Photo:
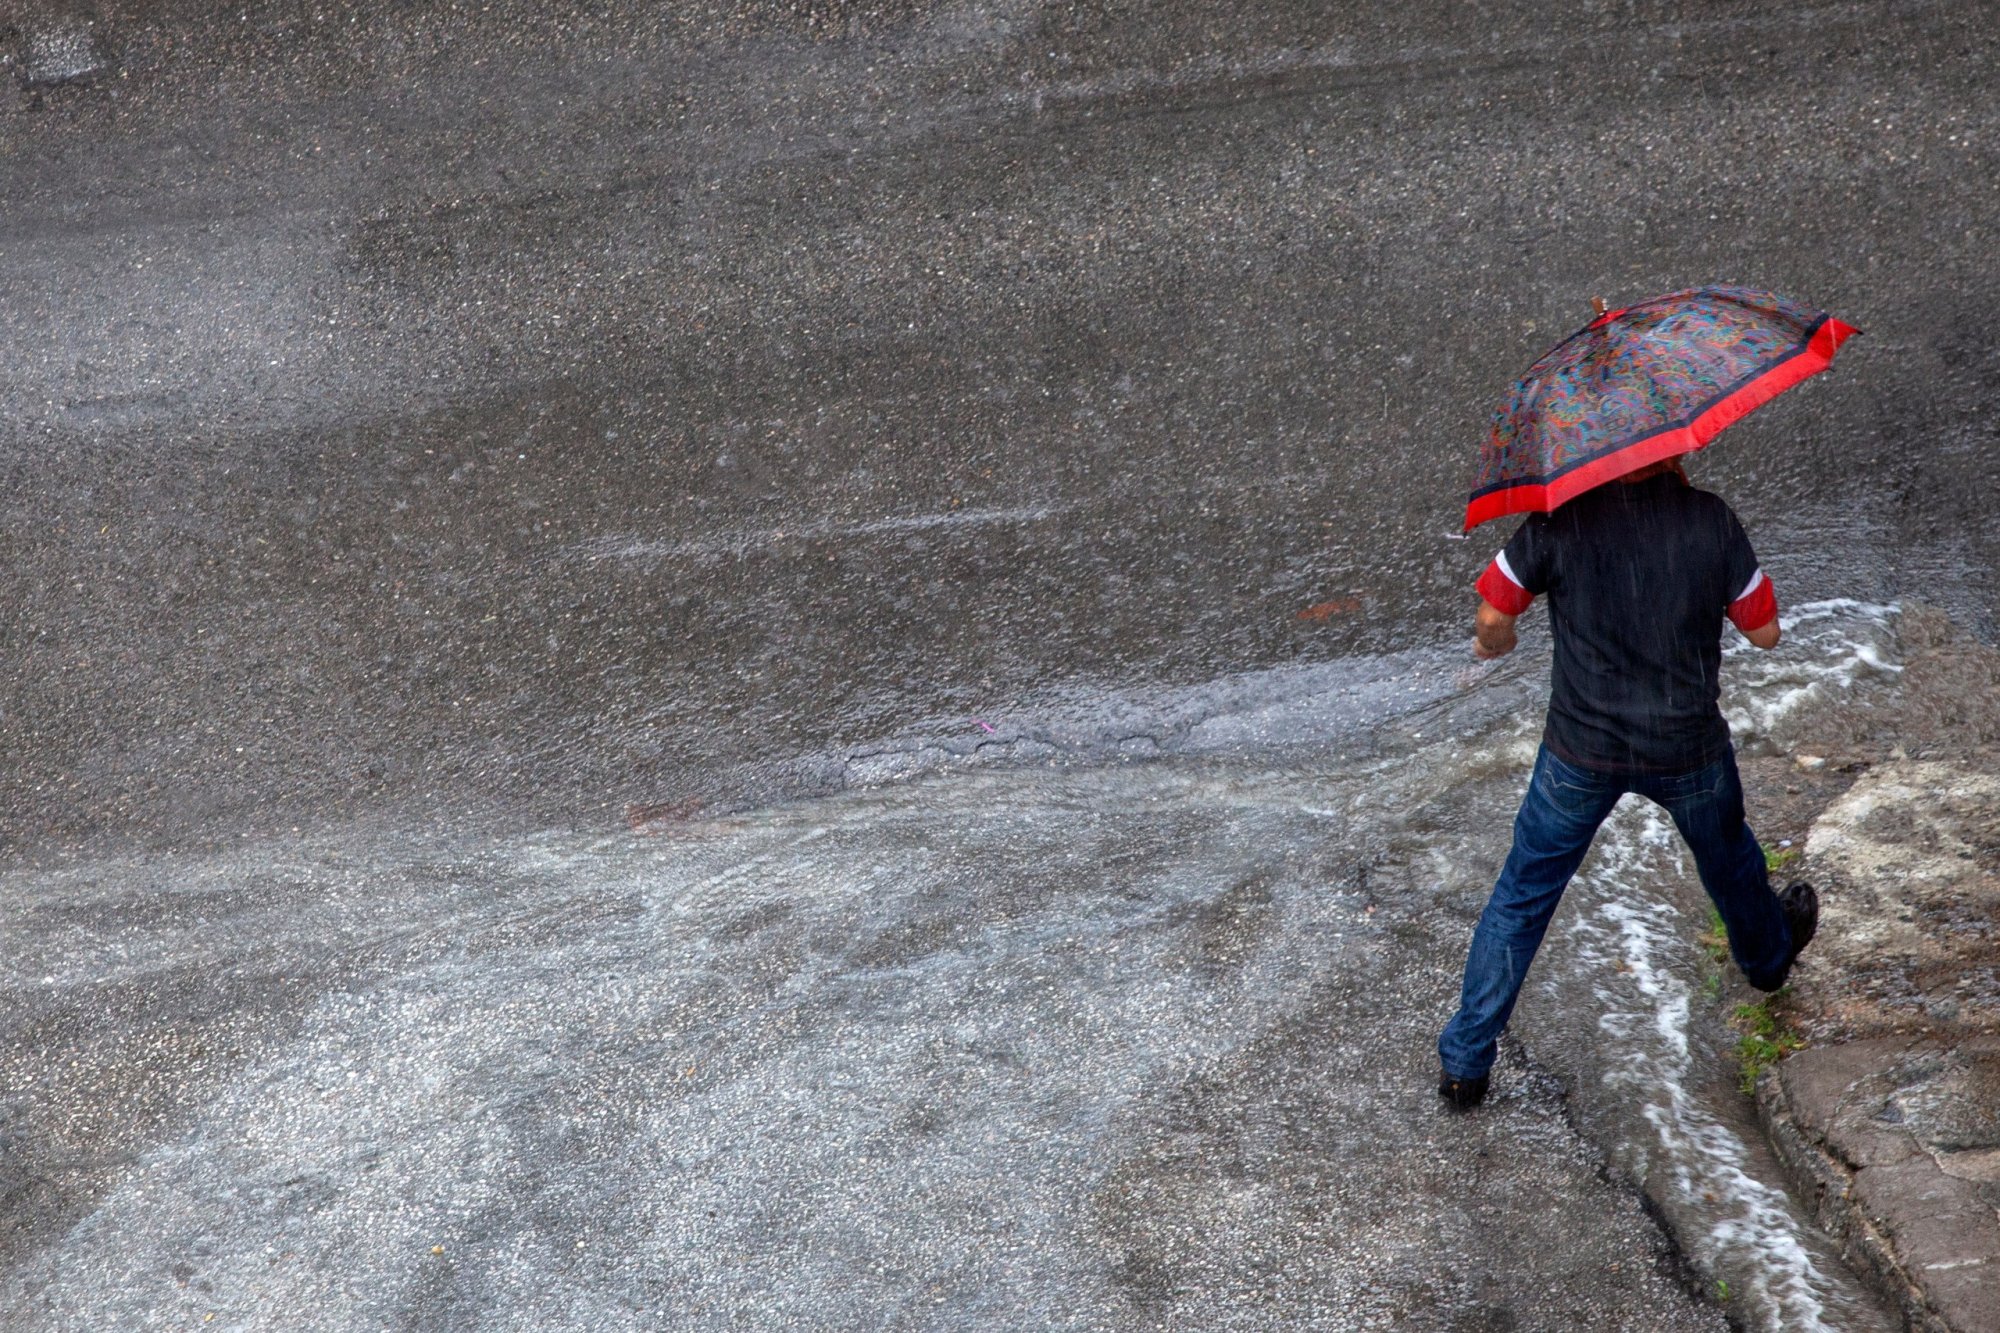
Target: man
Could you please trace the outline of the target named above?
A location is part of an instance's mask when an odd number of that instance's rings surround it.
[[[1468,956],[1460,1007],[1440,1035],[1441,1096],[1456,1109],[1475,1107],[1485,1096],[1496,1047],[1560,897],[1603,821],[1624,792],[1638,792],[1666,808],[1692,853],[1702,882],[1725,924],[1733,959],[1753,987],[1769,992],[1780,988],[1817,926],[1817,894],[1806,883],[1772,894],[1762,850],[1743,818],[1742,793],[1727,725],[1718,708],[1720,640],[1724,615],[1760,649],[1774,648],[1781,638],[1775,595],[1736,516],[1719,497],[1692,487],[1677,457],[1653,464],[1524,521],[1480,579],[1474,653],[1483,660],[1503,656],[1516,646],[1515,619],[1545,593],[1554,637],[1553,683],[1543,740],[1514,828],[1513,846],[1476,928]]]

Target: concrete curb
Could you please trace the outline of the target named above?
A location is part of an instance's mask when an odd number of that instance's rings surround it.
[[[1852,1200],[1853,1173],[1801,1129],[1790,1108],[1780,1080],[1772,1073],[1759,1080],[1756,1099],[1760,1123],[1799,1200],[1806,1206],[1816,1224],[1839,1242],[1842,1259],[1899,1313],[1910,1333],[1953,1333],[1926,1305],[1919,1291],[1898,1262],[1892,1247]]]
[[[1910,1333],[1982,1333],[2000,1326],[2000,1286],[1990,1279],[2000,1271],[2000,1221],[1984,1195],[1993,1189],[1982,1151],[1969,1169],[1958,1161],[1968,1153],[1943,1151],[1926,1142],[1898,1111],[1898,1100],[1989,1061],[1996,1051],[1942,1046],[1928,1041],[1893,1038],[1840,1044],[1801,1052],[1759,1080],[1756,1098],[1760,1121],[1800,1200],[1820,1226],[1838,1241],[1845,1261],[1898,1311]]]

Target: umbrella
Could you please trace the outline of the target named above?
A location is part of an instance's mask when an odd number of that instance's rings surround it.
[[[1465,528],[1511,513],[1552,510],[1585,490],[1659,460],[1701,448],[1728,425],[1829,365],[1837,349],[1858,330],[1830,315],[1769,291],[1731,286],[1707,286],[1670,294],[1602,314],[1552,349],[1530,368],[1495,414],[1466,513]]]

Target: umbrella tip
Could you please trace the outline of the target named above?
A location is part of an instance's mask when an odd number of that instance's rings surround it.
[[[1601,317],[1607,312],[1607,302],[1602,296],[1592,296],[1590,302],[1593,316]]]

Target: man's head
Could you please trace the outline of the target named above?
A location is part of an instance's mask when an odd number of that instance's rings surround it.
[[[1689,481],[1683,466],[1684,454],[1672,456],[1641,467],[1620,477],[1622,483],[1634,483],[1664,474],[1670,473],[1677,476],[1684,482]]]

